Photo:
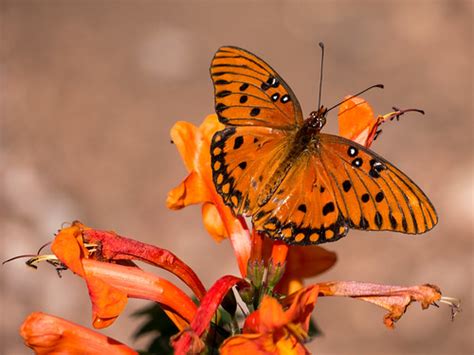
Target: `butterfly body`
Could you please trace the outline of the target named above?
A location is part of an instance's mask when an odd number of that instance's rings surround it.
[[[216,190],[237,215],[251,216],[254,228],[274,239],[282,240],[289,244],[317,244],[336,240],[346,235],[349,228],[369,230],[388,230],[411,234],[422,233],[432,228],[437,222],[437,216],[431,203],[421,190],[403,173],[374,152],[345,138],[320,132],[326,122],[327,110],[321,107],[304,120],[296,97],[289,87],[277,73],[261,59],[246,51],[235,47],[222,47],[216,54],[211,65],[211,76],[214,83],[217,113],[220,121],[227,127],[214,135],[211,145],[211,166]]]

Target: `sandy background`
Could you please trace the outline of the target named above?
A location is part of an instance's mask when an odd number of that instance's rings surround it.
[[[351,299],[319,299],[314,315],[325,334],[309,345],[318,354],[473,354],[473,249],[472,2],[468,1],[311,1],[304,2],[130,1],[1,1],[0,79],[1,83],[0,210],[0,259],[34,251],[50,239],[63,222],[78,219],[93,227],[108,229],[168,248],[188,262],[209,286],[220,276],[239,272],[228,242],[216,245],[206,233],[201,223],[199,206],[174,213],[164,207],[167,191],[179,183],[186,173],[174,146],[169,143],[169,130],[176,120],[187,120],[197,124],[213,109],[213,92],[207,68],[216,49],[225,43],[240,46],[261,56],[280,72],[296,93],[306,114],[316,108],[320,50],[316,43],[324,40],[327,49],[323,98],[325,105],[332,105],[346,95],[376,83],[385,83],[386,89],[365,94],[378,113],[388,112],[392,105],[423,108],[427,116],[407,115],[398,123],[387,125],[373,148],[412,177],[431,198],[440,216],[440,224],[427,235],[412,237],[389,233],[351,232],[347,238],[326,247],[338,253],[339,263],[320,280],[354,280],[406,285],[433,283],[439,285],[445,294],[463,299],[464,310],[452,324],[448,306],[421,311],[419,305],[412,306],[393,332],[382,325],[383,310]],[[36,271],[26,268],[21,261],[1,266],[1,354],[28,354],[16,331],[28,313],[39,310],[52,313],[84,325],[90,325],[90,306],[84,284],[69,272],[60,280],[47,264]],[[128,337],[138,324],[126,316],[145,303],[131,300],[126,313],[104,333],[140,348]],[[336,115],[332,114],[325,132],[336,132]]]

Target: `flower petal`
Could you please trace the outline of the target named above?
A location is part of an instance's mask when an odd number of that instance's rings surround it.
[[[78,275],[83,276],[84,272],[81,261],[83,257],[87,257],[88,251],[84,249],[82,237],[82,231],[81,227],[74,224],[70,227],[61,229],[56,236],[51,246],[51,249],[56,256],[72,271]]]
[[[198,128],[192,124],[188,122],[182,121],[178,121],[173,126],[170,133],[172,141],[176,146],[188,171],[191,171],[195,169],[196,156],[199,150],[198,147],[200,143],[201,136]]]
[[[208,232],[213,238],[215,241],[220,242],[228,237],[226,229],[218,210],[216,206],[212,203],[207,202],[202,205],[202,210],[203,222],[205,227]]]
[[[93,310],[93,321],[92,323],[95,328],[101,329],[107,327],[112,324],[125,308],[128,301],[128,295],[110,284],[88,273],[87,272],[85,278],[88,288]]]
[[[213,134],[225,127],[218,121],[218,117],[214,114],[206,117],[199,128],[187,122],[177,122],[171,130],[171,136],[178,149],[189,172],[188,177],[177,187],[168,193],[167,206],[172,209],[179,209],[194,203],[205,203],[202,210],[205,227],[214,239],[218,242],[225,238],[230,238],[239,266],[242,276],[246,275],[247,262],[250,255],[250,235],[244,221],[234,216],[230,208],[224,204],[213,183],[210,158],[210,144]],[[210,207],[212,203],[215,207]]]
[[[338,117],[339,131],[339,135],[356,142],[367,147],[369,147],[375,135],[376,129],[379,123],[377,118],[375,118],[372,108],[365,100],[359,97],[354,97],[349,100],[345,101],[340,105]],[[351,96],[347,96],[345,99],[349,98]]]
[[[266,295],[263,298],[258,310],[255,312],[258,316],[248,317],[244,326],[244,332],[263,333],[272,332],[284,327],[285,325],[289,323],[289,317],[284,311],[282,305],[274,298]]]
[[[243,334],[230,337],[224,341],[220,348],[220,355],[258,354],[256,355],[271,355],[278,354],[278,350],[276,345],[273,341],[273,338],[271,334]]]
[[[286,298],[282,302],[284,306],[290,306],[286,312],[289,322],[296,324],[301,324],[304,330],[307,332],[309,327],[310,318],[315,306],[317,300],[319,289],[319,285],[311,285],[300,290],[295,293],[290,295]]]
[[[199,203],[213,199],[207,188],[205,183],[201,177],[196,171],[192,171],[185,179],[182,183],[175,188],[169,191],[166,202],[167,208],[174,210],[178,210],[190,205]]]
[[[315,245],[310,246],[292,246],[289,251],[287,259],[286,270],[276,289],[280,294],[290,294],[303,287],[303,279],[314,277],[330,269],[337,262],[337,254],[322,247]]]
[[[109,325],[118,317],[124,306],[124,297],[152,300],[158,303],[184,321],[176,325],[182,329],[184,325],[189,323],[195,316],[197,307],[191,299],[182,291],[170,282],[152,274],[141,270],[137,267],[133,267],[101,262],[90,259],[84,259],[83,264],[93,304],[94,318],[94,327],[104,327]]]
[[[194,318],[190,325],[190,329],[187,329],[179,333],[173,340],[173,346],[176,354],[187,354],[192,348],[194,352],[200,352],[204,346],[200,338],[209,326],[212,318],[227,293],[235,285],[239,283],[246,283],[243,279],[228,275],[220,278],[208,291],[204,298],[203,298]]]
[[[84,240],[89,243],[98,244],[99,246],[96,257],[101,260],[113,261],[128,260],[139,260],[164,269],[174,274],[193,290],[197,298],[201,299],[204,295],[206,291],[201,281],[191,268],[174,254],[168,250],[144,243],[128,238],[120,236],[113,232],[101,231],[88,228],[84,230]]]
[[[33,349],[35,353],[40,355],[47,354],[83,354],[87,355],[100,354],[138,354],[137,352],[125,345],[111,338],[58,317],[38,312],[29,315],[22,325],[20,331],[21,336],[24,338],[26,345]]]
[[[423,309],[425,309],[432,305],[441,298],[441,294],[440,290],[437,286],[428,284],[417,286],[407,287],[383,285],[350,281],[344,281],[340,282],[333,282],[319,283],[319,291],[321,296],[343,296],[355,298],[371,302],[390,311],[384,316],[384,322],[388,328],[393,328],[395,323],[404,313],[409,305],[414,301],[420,302]]]

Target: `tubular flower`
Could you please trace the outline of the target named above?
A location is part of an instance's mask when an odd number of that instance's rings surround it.
[[[309,354],[308,350],[304,347],[303,343],[308,339],[307,331],[308,332],[310,316],[314,308],[318,293],[318,286],[313,285],[299,291],[292,296],[291,302],[283,301],[283,305],[278,302],[275,298],[268,296],[264,296],[259,309],[248,316],[245,322],[243,330],[243,334],[234,336],[227,339],[222,345],[220,349],[222,354],[240,354],[245,352],[255,354]]]
[[[330,269],[337,261],[337,254],[322,247],[314,245],[311,246],[292,246],[289,251],[286,266],[285,272],[276,289],[276,291],[282,294],[290,294],[295,292],[304,287],[304,279],[314,277]]]
[[[195,317],[192,321],[189,328],[182,331],[174,338],[173,345],[176,354],[198,353],[204,350],[205,345],[201,338],[206,330],[209,328],[211,320],[226,295],[233,286],[237,284],[245,286],[246,282],[242,279],[232,276],[224,276],[217,281],[210,289],[202,301],[196,313]]]
[[[318,246],[295,246],[272,240],[254,228],[249,228],[243,216],[237,216],[224,204],[213,183],[211,167],[210,143],[215,132],[224,128],[215,115],[209,115],[199,127],[186,122],[177,122],[171,130],[171,136],[189,173],[182,183],[168,193],[167,207],[177,210],[193,204],[202,204],[203,223],[211,236],[217,241],[230,239],[242,278],[230,275],[220,277],[208,291],[193,270],[170,251],[118,235],[114,232],[93,229],[76,221],[70,226],[59,231],[50,247],[55,255],[37,255],[26,263],[31,266],[42,260],[47,260],[61,270],[67,268],[85,280],[92,304],[93,327],[101,329],[112,324],[123,311],[130,297],[155,301],[159,305],[160,319],[157,330],[153,320],[144,329],[152,328],[160,333],[158,340],[177,355],[193,353],[258,354],[309,354],[304,344],[310,339],[311,315],[318,297],[337,296],[351,297],[372,303],[387,310],[384,320],[386,327],[393,328],[412,302],[419,302],[424,309],[439,302],[450,304],[454,315],[459,309],[459,301],[441,296],[440,288],[431,284],[408,287],[383,285],[351,281],[322,282],[304,287],[305,279],[316,276],[332,267],[337,259],[336,254]],[[32,313],[23,324],[21,333],[27,345],[39,354],[60,353],[96,354],[100,353],[137,354],[134,350],[107,337],[59,318],[40,313]],[[341,104],[339,115],[339,134],[369,148],[377,135],[380,124],[389,119],[397,118],[405,112],[418,110],[396,110],[386,115],[375,117],[369,104],[361,98],[353,97]],[[168,271],[182,280],[195,296],[198,305],[183,291],[165,279],[144,271],[136,265],[137,260]]]
[[[420,110],[414,109],[401,110],[394,107],[394,111],[384,115],[375,116],[371,107],[366,101],[366,100],[359,97],[354,97],[340,104],[338,117],[339,133],[341,136],[354,141],[369,148],[377,136],[382,131],[378,129],[382,123],[390,119],[397,118],[405,112],[415,111],[423,114],[424,112]],[[346,99],[351,98],[348,95]]]
[[[195,304],[185,293],[168,281],[164,279],[143,271],[129,261],[134,260],[145,261],[153,265],[162,267],[178,276],[190,286],[200,299],[205,293],[203,285],[191,269],[174,255],[166,250],[118,236],[114,233],[94,230],[84,226],[78,222],[74,222],[71,227],[61,229],[53,242],[51,249],[63,264],[86,281],[93,307],[93,325],[97,328],[107,327],[116,319],[123,310],[129,297],[153,300],[163,305],[168,314],[180,329],[184,328],[193,317],[196,310]],[[115,264],[119,262],[128,262],[130,266]]]
[[[36,312],[29,315],[21,326],[20,333],[24,340],[26,345],[35,351],[37,355],[50,354],[81,354],[88,355],[103,354],[107,353],[112,354],[138,354],[137,352],[112,338],[106,336],[58,317],[39,312]]]
[[[192,204],[202,203],[203,222],[210,235],[217,241],[230,238],[238,263],[241,274],[245,276],[248,260],[250,256],[250,235],[244,220],[234,216],[231,210],[224,204],[213,183],[210,161],[210,142],[214,133],[224,127],[219,122],[215,114],[214,114],[207,116],[199,128],[190,123],[181,121],[176,123],[171,130],[171,137],[181,155],[189,174],[182,183],[168,193],[167,202],[168,208],[177,210]]]

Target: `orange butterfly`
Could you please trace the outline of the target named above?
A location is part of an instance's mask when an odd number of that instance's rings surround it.
[[[326,122],[327,109],[321,107],[304,121],[300,105],[292,90],[270,66],[258,57],[242,49],[234,47],[221,47],[214,56],[210,69],[215,91],[215,109],[219,119],[227,127],[214,134],[211,145],[211,164],[215,186],[225,203],[231,207],[236,215],[252,216],[253,227],[273,239],[281,240],[288,244],[317,244],[337,240],[347,234],[349,228],[368,230],[388,230],[411,234],[425,233],[437,224],[437,216],[433,206],[424,193],[403,173],[390,163],[372,151],[350,140],[338,136],[320,133]]]

